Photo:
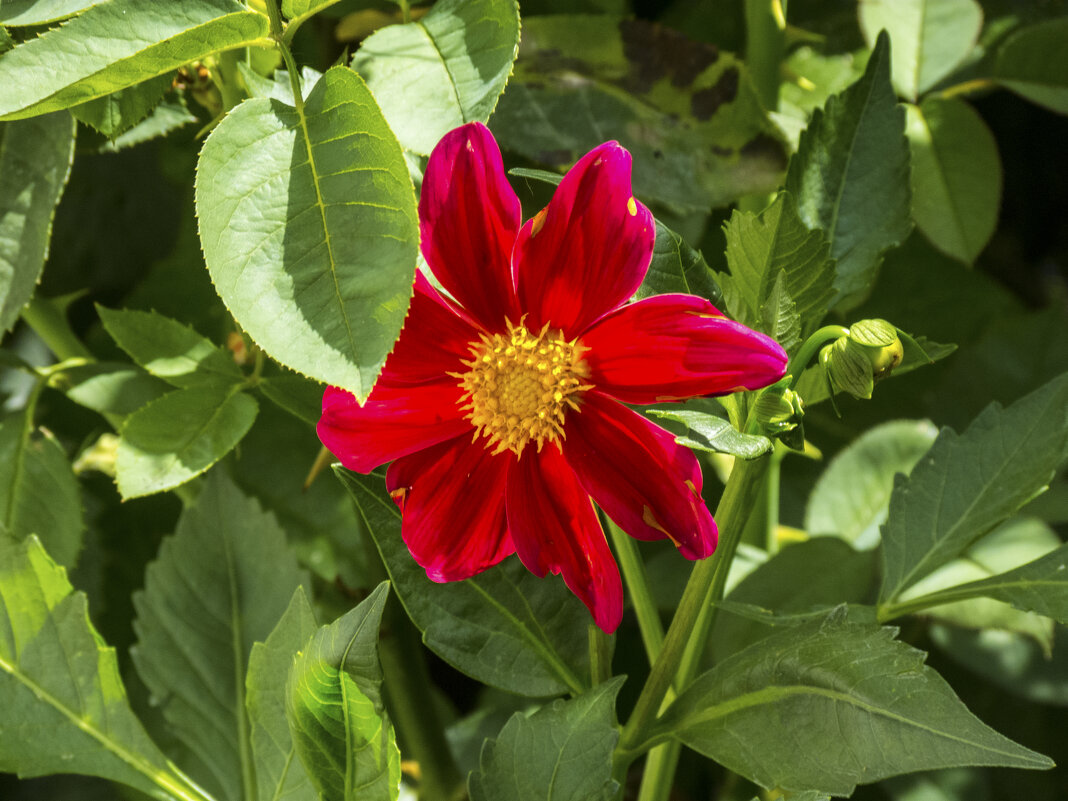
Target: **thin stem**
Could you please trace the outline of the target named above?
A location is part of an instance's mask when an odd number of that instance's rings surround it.
[[[409,0],[398,0],[401,9],[403,21],[407,23],[411,22],[411,13]]]
[[[764,482],[765,510],[765,548],[770,557],[779,551],[778,532],[780,513],[780,483],[781,465],[788,449],[780,443],[776,441],[769,459],[767,478]]]
[[[780,0],[745,0],[746,37],[746,65],[765,110],[774,111],[778,108],[779,87],[781,82],[780,67],[785,50],[785,17]]]
[[[662,648],[664,637],[663,625],[649,589],[646,572],[634,541],[627,535],[612,521],[605,516],[605,520],[622,574],[637,616],[642,639],[650,664],[654,663]]]
[[[849,329],[838,325],[829,325],[820,328],[807,339],[788,366],[788,372],[792,377],[789,389],[795,389],[801,375],[808,364],[816,355],[822,346],[829,341],[838,339],[849,334]]]
[[[612,674],[610,637],[596,625],[591,622],[588,626],[588,645],[590,662],[591,684],[595,687],[610,678]]]
[[[44,342],[60,361],[75,358],[93,359],[93,355],[72,331],[63,313],[53,302],[36,296],[21,312],[21,317]]]
[[[294,98],[294,106],[302,120],[304,116],[304,104],[299,72],[294,58],[288,44],[290,39],[286,37],[286,28],[281,18],[277,0],[266,0],[266,6],[270,22],[271,36],[281,54],[287,70]]]
[[[978,78],[953,85],[937,93],[938,97],[946,99],[960,95],[964,95],[971,94],[975,92],[997,88],[997,83],[991,79],[983,78]]]
[[[954,586],[912,599],[895,603],[889,603],[880,605],[877,610],[877,619],[880,624],[903,616],[950,603],[982,596],[986,594],[982,588],[976,589],[966,584]]]

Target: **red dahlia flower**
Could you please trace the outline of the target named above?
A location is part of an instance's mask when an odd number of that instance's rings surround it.
[[[667,432],[622,404],[652,403],[763,387],[783,376],[787,356],[774,340],[727,319],[706,300],[686,295],[662,295],[628,304],[649,268],[655,235],[653,215],[631,195],[631,155],[616,142],[605,143],[584,156],[564,177],[547,208],[523,225],[519,201],[506,179],[499,149],[487,128],[475,122],[448,133],[433,151],[425,174],[420,203],[422,250],[431,271],[456,302],[442,297],[420,273],[402,335],[363,407],[346,390],[326,390],[318,436],[346,467],[365,473],[388,461],[387,486],[402,511],[402,535],[413,556],[435,582],[462,580],[515,553],[534,574],[559,573],[607,633],[619,626],[623,607],[621,578],[590,498],[629,535],[646,540],[669,538],[689,560],[707,557],[715,548],[718,530],[701,497],[702,475],[696,458]]]

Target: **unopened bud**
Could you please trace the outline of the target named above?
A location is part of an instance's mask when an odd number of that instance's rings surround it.
[[[859,321],[850,327],[849,340],[862,348],[871,366],[873,379],[878,380],[889,375],[892,371],[903,359],[904,351],[896,327],[884,320],[877,319]]]
[[[753,413],[757,421],[761,424],[768,435],[777,437],[790,448],[801,451],[804,447],[803,405],[800,395],[788,387],[789,380],[783,380],[777,384],[769,387],[759,395],[755,403]]]

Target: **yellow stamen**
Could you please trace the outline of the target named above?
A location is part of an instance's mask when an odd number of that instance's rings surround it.
[[[586,350],[576,340],[568,341],[560,331],[550,330],[547,323],[537,334],[529,332],[521,320],[517,326],[509,322],[506,334],[484,334],[470,345],[472,359],[463,363],[470,368],[467,372],[454,374],[464,391],[462,406],[475,429],[474,439],[485,435],[494,454],[510,449],[518,455],[532,439],[539,452],[546,441],[556,442],[564,436],[563,424],[567,410],[579,408],[576,402],[579,394],[592,387],[584,382],[590,372],[582,356]]]

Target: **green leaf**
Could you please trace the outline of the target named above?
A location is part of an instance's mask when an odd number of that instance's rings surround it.
[[[850,796],[858,783],[874,782],[891,775],[958,765],[989,765],[1036,769],[1053,767],[1052,761],[1001,736],[972,715],[941,676],[923,664],[926,654],[893,639],[894,630],[838,621],[833,617],[780,631],[735,654],[701,676],[669,707],[657,728],[763,787],[790,790],[816,790],[835,795]]]
[[[780,271],[776,277],[771,289],[760,310],[760,322],[756,327],[773,338],[790,354],[801,346],[801,319],[794,301],[786,288],[786,271]]]
[[[97,310],[104,327],[119,346],[150,373],[178,387],[213,385],[227,387],[243,381],[243,374],[228,352],[216,346],[187,325],[154,312],[149,312],[127,309],[112,310],[98,305]]]
[[[999,50],[994,69],[994,76],[999,83],[1029,100],[1057,113],[1068,114],[1068,50],[1063,46],[1068,33],[1068,18],[1062,17],[1023,29],[1010,37]]]
[[[987,407],[961,436],[945,427],[925,457],[916,465],[908,479],[898,479],[891,498],[888,518],[882,532],[885,576],[879,600],[892,601],[907,587],[960,554],[1045,488],[1068,453],[1068,374],[1064,374],[1004,409],[995,403]]]
[[[644,280],[635,296],[640,299],[657,294],[678,293],[696,295],[720,306],[722,294],[712,271],[700,251],[694,249],[678,234],[660,222],[656,220],[656,236],[652,258]]]
[[[282,0],[281,5],[282,13],[289,19],[310,15],[321,9],[336,3],[339,0]]]
[[[287,715],[294,744],[307,773],[324,801],[376,801],[399,798],[400,755],[395,742],[393,728],[384,709],[380,692],[382,677],[377,655],[378,630],[389,584],[383,583],[363,602],[333,623],[318,630],[293,662],[287,685]]]
[[[728,311],[734,319],[772,334],[763,324],[766,309],[779,276],[783,276],[785,292],[793,302],[801,324],[800,336],[806,337],[817,328],[834,296],[835,262],[829,257],[830,247],[821,230],[808,230],[800,219],[795,198],[787,192],[781,192],[767,209],[759,214],[735,210],[724,229],[727,242],[726,254],[731,275],[721,274],[716,277],[723,288]]]
[[[73,591],[64,569],[51,560],[35,536],[20,543],[0,534],[0,609],[6,624],[0,631],[0,700],[4,723],[0,728],[0,771],[15,773],[24,778],[60,773],[80,773],[119,781],[159,799],[193,799],[169,773],[164,755],[156,748],[129,706],[114,649],[107,647],[90,622],[84,593]]]
[[[0,24],[14,27],[19,26],[37,25],[57,21],[81,12],[99,0],[5,0],[0,7]]]
[[[687,435],[676,435],[676,441],[684,446],[711,453],[724,453],[745,459],[754,459],[770,451],[773,445],[766,436],[744,434],[733,427],[725,418],[701,409],[711,407],[710,403],[698,400],[689,402],[690,408],[684,408],[676,404],[669,408],[646,408],[646,413],[659,419],[681,423]]]
[[[933,444],[938,431],[929,421],[889,421],[866,431],[833,459],[816,483],[808,500],[805,515],[804,529],[812,536],[834,535],[861,549],[873,548],[879,543],[879,527],[885,522],[895,475],[899,473],[906,475]]]
[[[526,17],[515,73],[495,112],[491,127],[503,146],[539,163],[556,167],[570,166],[584,153],[608,139],[616,139],[633,154],[633,184],[636,195],[679,210],[707,211],[710,206],[723,206],[746,194],[774,191],[781,179],[787,156],[777,128],[768,120],[743,65],[732,55],[673,30],[642,21],[602,16],[563,15]]]
[[[71,112],[77,120],[93,128],[112,140],[132,128],[146,118],[149,113],[160,101],[173,82],[170,74],[164,74],[144,82],[71,108]]]
[[[260,379],[257,386],[267,398],[286,411],[298,418],[313,425],[317,424],[322,412],[322,400],[324,388],[321,384],[300,376],[283,374]]]
[[[971,52],[977,41],[983,20],[983,9],[973,0],[860,0],[859,11],[860,25],[869,46],[873,47],[880,31],[886,29],[893,43],[892,76],[893,85],[902,96],[914,100],[952,72]]]
[[[614,797],[618,784],[612,778],[612,756],[619,734],[615,719],[615,700],[625,677],[617,677],[569,701],[557,700],[528,716],[520,712],[514,714],[495,739],[484,742],[478,770],[470,773],[469,789],[472,801],[607,801]]]
[[[469,121],[488,121],[510,76],[519,44],[519,9],[515,0],[440,0],[417,22],[383,27],[365,39],[353,58],[351,67],[361,74],[379,102],[386,119],[404,149],[427,156],[444,133]]]
[[[183,101],[179,99],[166,99],[153,109],[144,120],[113,139],[106,142],[100,148],[101,152],[116,152],[168,134],[184,126],[199,121],[188,110]]]
[[[831,243],[830,255],[837,261],[837,276],[834,283],[838,296],[837,306],[850,308],[858,304],[872,283],[884,251],[901,243],[910,231],[908,174],[909,154],[905,135],[905,113],[897,104],[890,82],[890,44],[885,34],[878,39],[863,76],[842,93],[830,99],[821,111],[816,112],[801,139],[786,176],[786,188],[797,200],[799,217],[811,230],[822,229]]]
[[[0,337],[14,325],[22,309],[32,298],[48,254],[53,216],[69,175],[74,153],[75,126],[68,114],[54,114],[31,120],[0,124]]]
[[[401,329],[412,290],[418,245],[416,200],[403,155],[364,82],[349,68],[334,67],[316,84],[301,112],[266,97],[247,100],[230,112],[204,143],[197,172],[197,208],[204,254],[216,289],[244,330],[277,361],[314,379],[348,389],[365,400]]]
[[[274,517],[240,492],[220,470],[213,473],[194,504],[184,509],[174,535],[163,540],[156,560],[146,569],[144,590],[133,595],[137,616],[134,626],[138,640],[131,652],[136,669],[177,737],[197,758],[193,776],[227,801],[240,801],[251,793],[252,757],[249,747],[249,724],[245,709],[245,678],[253,643],[266,639],[283,614],[295,589],[306,581]]]
[[[443,659],[475,679],[510,692],[532,696],[544,696],[583,691],[588,680],[589,658],[587,636],[588,612],[560,580],[535,578],[517,559],[510,559],[465,581],[435,584],[412,558],[401,537],[401,519],[395,503],[386,492],[381,476],[365,476],[338,469],[337,475],[352,494],[362,519],[381,553],[396,592],[413,622],[423,633],[423,642]]]
[[[216,385],[202,385],[174,391],[143,407],[129,416],[122,428],[116,463],[118,489],[125,500],[174,488],[205,471],[225,455],[240,441],[251,426],[258,412],[258,404],[249,395]]]
[[[78,105],[175,70],[180,66],[220,51],[249,45],[268,36],[268,18],[234,0],[184,0],[180,3],[160,3],[156,0],[114,0],[93,6],[65,24],[17,46],[0,60],[0,119],[26,118]],[[63,69],[56,69],[57,60],[63,64]]]
[[[297,654],[309,641],[317,629],[315,617],[303,588],[298,586],[285,612],[265,641],[253,644],[249,658],[246,680],[246,704],[250,725],[250,736],[259,799],[284,799],[291,801],[317,801],[318,796],[296,754],[286,716],[286,689],[289,671]]]
[[[55,556],[56,561],[68,568],[73,567],[82,548],[84,524],[79,486],[63,448],[48,432],[36,430],[25,410],[5,418],[0,423],[0,529],[20,541],[35,533]]]
[[[70,399],[83,406],[103,414],[127,415],[173,390],[171,386],[140,368],[126,363],[92,362],[71,367],[53,375],[49,381],[50,385],[64,392]]]
[[[967,264],[971,264],[988,242],[996,227],[1002,186],[1002,167],[993,135],[981,117],[967,104],[959,100],[933,97],[924,100],[920,106],[907,105],[908,119],[907,133],[911,152],[912,213],[918,227],[938,249]]]

